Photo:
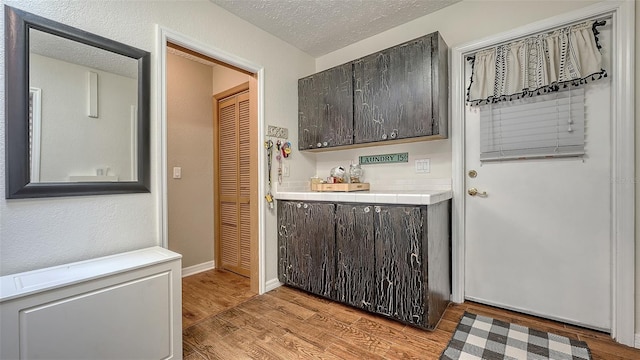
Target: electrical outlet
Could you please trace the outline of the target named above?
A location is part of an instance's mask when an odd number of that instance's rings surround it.
[[[418,173],[430,173],[430,159],[416,159],[415,162],[415,172]]]
[[[290,169],[289,164],[283,164],[282,172],[282,176],[285,177],[289,177],[290,175]]]

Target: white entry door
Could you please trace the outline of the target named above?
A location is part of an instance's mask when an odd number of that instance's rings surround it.
[[[467,108],[465,116],[465,164],[466,189],[477,188],[480,193],[486,192],[486,196],[465,194],[465,297],[470,300],[606,331],[611,330],[611,242],[610,143],[610,82],[606,79],[588,84],[585,90],[585,157],[576,158],[480,162],[479,112]],[[474,169],[478,175],[472,179],[467,173]],[[601,37],[610,35],[610,31],[602,31]]]

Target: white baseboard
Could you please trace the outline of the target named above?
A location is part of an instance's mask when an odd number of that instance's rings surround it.
[[[182,268],[182,277],[184,277],[192,275],[209,270],[214,269],[215,267],[215,262],[213,261],[209,261],[207,262],[191,266],[184,268]]]
[[[268,292],[281,286],[284,283],[282,283],[276,278],[269,280],[265,283],[265,292]]]
[[[635,336],[635,343],[634,347],[640,349],[640,333],[636,333]]]

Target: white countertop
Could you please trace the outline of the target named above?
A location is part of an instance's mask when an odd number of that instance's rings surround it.
[[[181,255],[163,248],[157,246],[148,248],[72,263],[15,274],[0,277],[0,302],[35,293],[54,289],[101,277],[117,274],[122,272],[169,261],[180,259]]]
[[[429,205],[441,202],[452,198],[452,190],[392,190],[388,191],[380,190],[374,190],[370,191],[338,192],[293,191],[277,191],[274,197],[278,200],[320,201],[354,202],[363,203],[396,204],[419,205]]]

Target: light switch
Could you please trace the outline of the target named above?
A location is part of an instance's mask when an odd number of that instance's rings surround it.
[[[416,159],[415,162],[415,172],[418,173],[429,173],[430,171],[430,159]]]
[[[181,179],[181,167],[173,167],[173,178],[176,179]]]

